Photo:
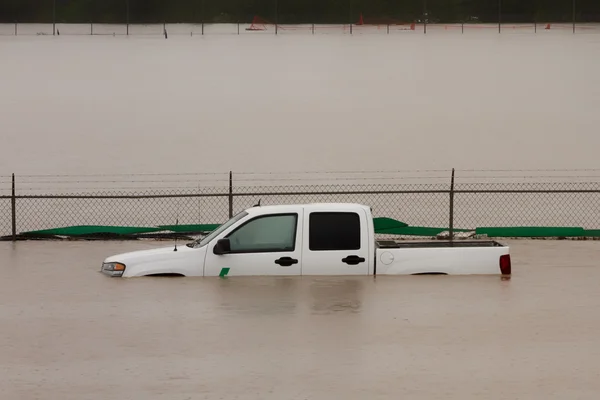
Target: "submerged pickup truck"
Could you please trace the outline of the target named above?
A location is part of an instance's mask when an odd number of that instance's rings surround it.
[[[436,241],[422,242],[376,241],[371,207],[359,204],[333,203],[294,205],[256,206],[242,211],[203,238],[181,246],[172,246],[149,250],[136,251],[108,257],[102,264],[101,272],[114,277],[133,277],[159,275],[201,276],[306,275],[398,275],[431,274],[463,275],[468,274],[490,274],[511,275],[511,263],[509,247],[493,241]]]

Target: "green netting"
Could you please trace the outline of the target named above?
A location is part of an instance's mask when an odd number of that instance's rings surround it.
[[[161,230],[165,230],[175,232],[211,232],[221,225],[219,224],[190,224],[186,225],[160,225]]]
[[[398,235],[409,236],[435,236],[444,231],[448,231],[448,228],[425,227],[411,226],[395,228],[390,229],[382,230],[375,233],[386,234]],[[459,229],[454,229],[454,232],[468,232],[471,230]]]
[[[373,218],[374,225],[374,229],[376,233],[380,233],[377,231],[396,228],[408,227],[408,224],[391,218],[383,217],[379,217],[377,218]]]
[[[476,228],[476,234],[481,235],[485,234],[489,237],[580,237],[586,235],[586,231],[580,227],[493,227],[481,228]]]
[[[83,226],[73,226],[43,230],[23,232],[22,235],[34,236],[47,235],[70,236],[78,236],[100,234],[125,235],[155,232],[159,231],[162,229],[150,227],[138,227],[116,226],[100,226],[87,225]]]
[[[79,236],[102,235],[113,235],[124,236],[165,231],[176,232],[211,232],[221,224],[188,224],[186,225],[161,225],[157,227],[104,226],[87,225],[63,227],[52,229],[23,232],[22,236]],[[580,227],[528,227],[479,227],[474,230],[477,235],[486,235],[490,237],[600,237],[600,230],[585,230]],[[392,235],[433,237],[449,229],[447,228],[410,226],[405,223],[389,218],[382,217],[374,219],[375,233]],[[455,232],[468,232],[473,230],[463,229],[454,229]]]

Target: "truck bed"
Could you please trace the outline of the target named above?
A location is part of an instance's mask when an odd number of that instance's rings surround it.
[[[382,240],[377,242],[375,271],[376,275],[433,274],[462,275],[479,274],[510,274],[510,262],[509,247],[493,240],[465,240],[451,241],[447,240],[415,241],[404,241]]]
[[[495,241],[468,241],[464,240],[456,241],[443,240],[433,241],[403,241],[381,240],[376,242],[378,248],[385,249],[412,248],[439,248],[456,247],[460,248],[483,247],[506,247],[506,246]]]

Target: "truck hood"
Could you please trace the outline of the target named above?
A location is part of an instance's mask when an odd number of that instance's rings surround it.
[[[187,276],[192,276],[203,275],[204,258],[206,250],[206,246],[201,248],[190,248],[183,244],[177,245],[177,251],[174,251],[174,245],[153,249],[136,251],[118,254],[108,257],[104,260],[105,263],[114,262],[125,264],[125,270],[124,277],[140,276],[154,274],[175,273]]]

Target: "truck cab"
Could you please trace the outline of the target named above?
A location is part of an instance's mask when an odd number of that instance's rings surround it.
[[[110,276],[131,277],[154,275],[210,276],[297,275],[375,275],[379,264],[381,274],[443,273],[501,273],[497,263],[490,269],[491,258],[508,253],[508,248],[494,242],[477,242],[468,246],[458,245],[450,247],[436,242],[419,245],[404,245],[399,242],[378,243],[375,238],[372,212],[370,206],[348,203],[319,204],[262,206],[249,208],[239,213],[205,237],[177,248],[173,246],[150,250],[132,252],[108,257],[102,264],[102,272]],[[434,259],[439,265],[431,264]]]

